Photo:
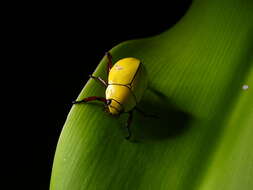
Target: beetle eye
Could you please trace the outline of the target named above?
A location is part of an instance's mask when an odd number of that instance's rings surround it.
[[[110,105],[112,100],[111,99],[107,99],[109,100],[106,100],[106,104],[109,105]]]

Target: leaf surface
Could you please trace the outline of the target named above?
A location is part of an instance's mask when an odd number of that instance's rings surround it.
[[[135,57],[141,59],[148,72],[149,86],[139,107],[150,113],[158,115],[160,119],[152,118],[147,118],[136,112],[133,119],[132,128],[134,142],[125,141],[126,132],[124,128],[127,115],[117,118],[110,117],[102,111],[102,105],[94,103],[73,106],[69,114],[58,142],[52,173],[50,189],[55,190],[79,189],[142,190],[165,190],[169,189],[178,190],[214,190],[253,189],[253,88],[253,0],[195,0],[184,17],[175,25],[164,33],[153,37],[123,42],[111,50],[114,62],[125,57]],[[94,81],[89,80],[80,94],[78,99],[93,95],[104,96],[104,89]],[[107,61],[104,57],[93,74],[105,78]],[[247,90],[242,85],[248,85]]]

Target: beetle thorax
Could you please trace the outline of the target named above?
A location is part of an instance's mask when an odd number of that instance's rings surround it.
[[[136,104],[135,98],[131,90],[128,86],[124,85],[114,84],[109,84],[106,90],[106,99],[110,99],[112,100],[110,106],[111,104],[112,108],[111,110],[109,106],[109,109],[110,113],[114,114],[118,114],[116,113],[118,110],[118,113],[125,112],[127,112],[134,108],[134,107]],[[114,110],[117,109],[117,111]]]

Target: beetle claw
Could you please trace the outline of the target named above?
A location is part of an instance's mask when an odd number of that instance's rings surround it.
[[[72,104],[77,104],[85,102],[83,101],[78,101],[74,100],[73,102],[72,100]]]

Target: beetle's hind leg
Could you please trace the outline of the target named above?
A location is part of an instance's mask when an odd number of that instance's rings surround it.
[[[133,110],[129,111],[131,112],[127,112],[129,113],[128,119],[126,125],[127,130],[128,134],[128,136],[126,136],[126,139],[129,140],[131,138],[132,134],[130,128],[132,122],[133,116]]]
[[[110,71],[113,66],[112,59],[112,54],[111,56],[110,52],[106,52],[106,56],[108,60],[107,67],[107,79],[109,75],[109,73]],[[92,75],[89,75],[89,77],[94,79],[99,82],[105,87],[109,86],[108,85],[108,82],[107,82],[100,77],[96,77]]]
[[[106,52],[107,60],[108,58],[107,69],[107,76],[109,76],[109,73],[112,67],[113,67],[112,56],[110,52]]]
[[[100,77],[96,77],[92,75],[89,75],[89,77],[97,81],[101,84],[102,84],[106,89],[108,85],[106,81],[105,81]]]
[[[160,118],[156,115],[147,113],[141,109],[137,107],[133,108],[145,117],[147,117]]]

